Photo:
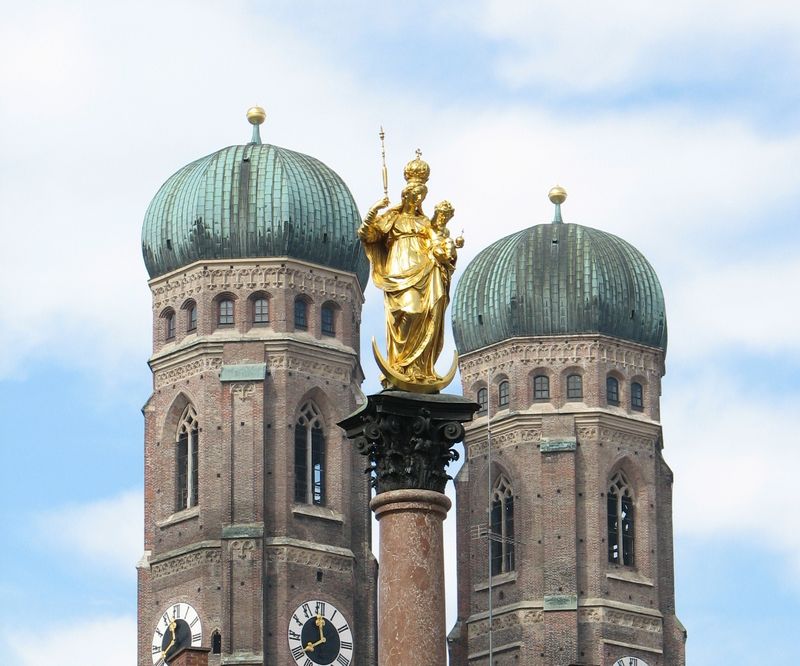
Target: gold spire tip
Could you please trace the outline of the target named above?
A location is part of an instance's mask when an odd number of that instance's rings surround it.
[[[565,189],[558,185],[549,190],[548,197],[551,202],[555,204],[561,204],[565,201],[567,197],[567,193]]]
[[[266,112],[262,107],[258,106],[253,106],[247,110],[246,116],[249,122],[254,125],[259,125],[263,123],[266,117]]]

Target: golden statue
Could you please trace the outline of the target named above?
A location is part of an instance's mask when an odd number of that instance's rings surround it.
[[[449,302],[449,288],[457,257],[456,249],[463,246],[463,238],[452,239],[446,226],[454,213],[453,206],[445,200],[436,206],[433,219],[429,219],[422,210],[422,204],[427,194],[427,182],[430,170],[417,151],[417,156],[404,169],[406,184],[401,193],[402,203],[389,209],[389,199],[387,195],[370,209],[357,233],[371,262],[373,283],[384,292],[387,338],[387,360],[383,359],[373,337],[373,351],[377,362],[384,374],[382,381],[384,387],[424,393],[438,392],[453,380],[457,367],[457,353],[454,352],[453,364],[445,376],[436,374],[434,365],[443,347],[445,311]]]

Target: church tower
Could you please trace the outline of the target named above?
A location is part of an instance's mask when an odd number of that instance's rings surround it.
[[[624,240],[597,229],[562,222],[560,207],[567,193],[556,187],[549,194],[556,207],[553,223],[534,226],[495,242],[476,257],[461,276],[454,299],[453,322],[464,394],[475,398],[482,408],[466,432],[466,459],[456,479],[458,539],[458,620],[448,639],[453,666],[512,665],[683,666],[685,633],[675,614],[672,536],[672,474],[663,457],[659,405],[667,339],[665,305],[657,275],[642,254]]]
[[[361,219],[350,191],[336,173],[312,157],[261,142],[262,108],[248,111],[253,133],[250,143],[224,148],[183,167],[167,180],[148,207],[143,227],[143,251],[153,298],[153,392],[145,407],[145,553],[138,567],[138,666],[167,665],[178,650],[188,644],[210,649],[209,664],[330,664],[365,666],[375,663],[377,566],[370,547],[369,483],[361,461],[335,424],[355,409],[360,392],[359,328],[368,264],[355,233]]]

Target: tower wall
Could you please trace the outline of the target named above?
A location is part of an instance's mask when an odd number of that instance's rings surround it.
[[[202,620],[202,646],[212,648],[211,632],[220,631],[221,652],[209,654],[209,665],[291,663],[287,635],[293,611],[304,602],[315,598],[336,606],[347,618],[354,634],[353,665],[375,663],[376,564],[370,548],[369,481],[335,423],[356,408],[362,375],[357,355],[362,294],[355,275],[291,259],[202,261],[150,281],[153,301],[153,393],[145,407],[145,556],[139,566],[139,666],[151,666],[153,632],[164,610],[172,603],[189,603]],[[300,407],[309,399],[319,410],[324,431],[324,502],[295,502],[295,431]],[[198,500],[196,506],[180,509],[177,502],[176,439],[180,416],[190,403],[196,411],[198,424]],[[254,323],[253,295],[265,296],[269,303],[269,323]],[[294,303],[298,296],[307,302],[307,331],[295,328]],[[219,299],[233,300],[233,324],[219,324]],[[321,309],[325,303],[334,310],[334,335],[323,334]],[[197,330],[188,331],[190,302],[197,304]],[[175,315],[175,337],[168,337],[167,316]]]
[[[513,486],[514,565],[492,575],[492,655],[495,664],[611,664],[622,656],[634,656],[651,666],[676,666],[684,663],[682,627],[675,616],[672,562],[671,473],[663,459],[659,404],[664,351],[604,336],[579,335],[512,339],[462,356],[461,372],[464,395],[475,398],[481,388],[488,388],[489,406],[468,427],[465,441],[466,459],[456,479],[458,530],[458,621],[449,638],[452,665],[488,664],[489,638],[489,561],[488,530],[489,484],[504,474]],[[611,477],[620,470],[633,492],[634,533],[632,565],[609,562],[608,490]],[[582,397],[568,398],[567,377],[572,373],[582,376]],[[534,376],[549,377],[549,398],[534,398]],[[609,404],[606,377],[618,379],[620,404]],[[643,408],[631,404],[631,384],[634,380],[643,386]],[[499,405],[500,382],[509,382],[509,404]],[[488,425],[491,429],[491,469],[487,453]]]

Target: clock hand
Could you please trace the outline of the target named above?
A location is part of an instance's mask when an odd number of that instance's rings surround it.
[[[315,622],[319,630],[320,635],[320,639],[315,645],[326,642],[323,631],[323,627],[325,626],[325,620],[321,614],[317,612],[317,617]]]
[[[172,640],[168,645],[162,652],[162,658],[166,660],[167,652],[172,648],[176,641],[176,632],[175,634],[176,622],[174,618],[173,618],[169,625],[169,629],[172,635]]]

